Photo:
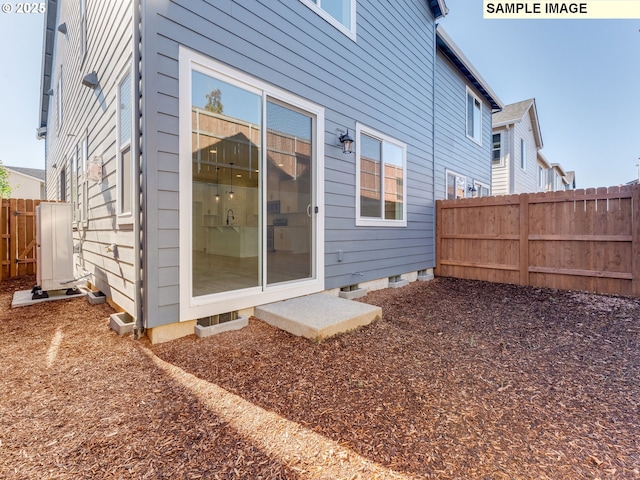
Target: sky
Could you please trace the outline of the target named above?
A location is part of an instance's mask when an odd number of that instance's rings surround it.
[[[575,170],[577,188],[583,188],[620,185],[638,178],[638,165],[640,154],[640,20],[483,20],[483,2],[479,0],[445,0],[450,14],[438,21],[505,105],[535,97],[543,143],[542,153],[550,163],[559,163],[567,171]]]
[[[535,97],[544,146],[542,152],[550,163],[560,163],[565,170],[575,170],[578,188],[619,185],[637,178],[640,153],[640,20],[483,20],[482,0],[446,0],[450,12],[440,23],[505,105]],[[43,14],[0,13],[0,159],[5,165],[44,168],[44,142],[36,139],[38,120],[42,48]]]

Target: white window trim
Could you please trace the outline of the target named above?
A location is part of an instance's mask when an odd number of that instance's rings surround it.
[[[473,186],[476,190],[476,197],[480,197],[480,188],[482,187],[487,189],[489,193],[488,196],[491,196],[491,187],[489,184],[475,180],[473,182]]]
[[[117,213],[117,225],[121,226],[133,224],[133,215],[132,211],[134,194],[134,178],[133,171],[134,159],[132,146],[134,126],[134,109],[135,103],[134,98],[133,77],[130,78],[131,118],[130,117],[131,127],[131,135],[128,142],[121,143],[121,127],[120,118],[121,104],[120,100],[121,94],[121,86],[128,75],[132,75],[132,70],[130,60],[127,66],[120,76],[116,89],[116,167],[117,189],[116,209]],[[131,205],[128,211],[123,211],[121,203],[122,193],[121,176],[122,162],[121,153],[128,147],[131,153],[130,190]]]
[[[59,74],[56,84],[55,98],[56,104],[56,117],[57,123],[56,125],[57,129],[57,133],[59,133],[62,127],[64,119],[63,114],[63,80],[62,76],[63,70],[61,64]]]
[[[88,166],[88,132],[85,132],[84,137],[78,145],[79,153],[78,162],[77,183],[78,195],[82,193],[80,205],[79,204],[80,214],[79,223],[87,227],[88,225],[88,184],[85,173]]]
[[[79,31],[80,55],[81,63],[83,63],[87,55],[88,49],[88,30],[87,7],[87,0],[80,0],[79,5]]]
[[[504,157],[505,159],[504,150],[504,143],[503,138],[504,140],[503,132],[502,131],[498,132],[492,132],[492,136],[491,138],[492,142],[491,155],[492,165],[497,166],[504,166]],[[495,150],[494,148],[493,135],[499,135],[500,139],[500,156],[497,160],[493,158],[493,154]]]
[[[468,87],[466,88],[465,103],[465,122],[464,127],[466,136],[475,143],[482,146],[483,126],[483,108],[484,108],[482,100]],[[474,102],[478,102],[480,107],[478,123],[478,138],[469,135],[467,122],[469,117],[468,107],[468,97],[471,96],[474,100]],[[474,111],[474,119],[475,117],[475,109]]]
[[[311,0],[299,0],[304,4],[315,12],[326,21],[339,30],[353,41],[356,41],[356,0],[350,0],[350,26],[348,27],[344,25],[332,16],[320,6]]]
[[[407,227],[407,145],[389,136],[368,127],[360,123],[356,123],[356,137],[355,141],[356,169],[356,226],[393,227]],[[392,220],[381,218],[379,219],[361,216],[360,191],[361,179],[360,156],[361,158],[360,145],[360,139],[362,133],[382,141],[390,143],[402,148],[403,152],[402,166],[403,168],[403,193],[402,220]],[[384,202],[384,187],[381,191],[382,197],[381,202]],[[382,168],[381,178],[384,179],[384,169]],[[384,160],[382,166],[384,166]]]
[[[324,108],[289,92],[246,74],[206,56],[180,45],[179,50],[179,124],[180,140],[179,179],[180,231],[179,235],[180,255],[180,321],[188,321],[216,314],[252,307],[256,305],[288,299],[297,296],[321,292],[325,289],[324,284],[324,133],[325,129]],[[314,251],[315,267],[314,278],[289,283],[245,289],[197,297],[192,297],[192,250],[191,246],[192,224],[191,208],[192,200],[191,89],[191,73],[193,69],[251,91],[259,91],[263,99],[263,122],[266,122],[266,102],[268,98],[278,100],[307,112],[315,116],[313,131],[315,143],[315,173],[316,178],[315,201],[320,208],[316,218],[316,243]],[[262,188],[263,204],[266,205],[266,189]],[[262,245],[263,256],[266,252],[266,240]],[[266,235],[266,225],[262,225],[263,231]]]
[[[467,179],[466,175],[464,175],[449,169],[445,169],[445,183],[444,198],[448,200],[447,196],[448,178],[451,175],[464,179],[464,185],[463,190],[464,194],[462,198],[467,198]]]
[[[527,169],[527,146],[526,142],[524,138],[520,138],[520,161],[519,163],[521,170],[526,171]]]

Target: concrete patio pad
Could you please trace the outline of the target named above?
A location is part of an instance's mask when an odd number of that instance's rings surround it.
[[[382,318],[382,308],[337,297],[332,295],[320,293],[256,307],[255,312],[255,317],[271,325],[295,335],[319,341],[337,334],[349,331],[368,324],[375,320]]]

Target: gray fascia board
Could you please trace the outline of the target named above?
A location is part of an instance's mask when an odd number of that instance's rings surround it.
[[[39,128],[46,127],[48,115],[50,97],[47,92],[51,89],[51,77],[53,65],[53,52],[55,40],[56,25],[58,0],[48,0],[44,19],[43,30],[44,28],[43,37],[42,64],[41,71],[40,98],[40,103]]]
[[[491,105],[494,111],[498,111],[505,107],[503,103],[489,85],[479,73],[467,57],[463,53],[447,33],[441,25],[437,25],[436,31],[438,40],[440,40],[447,51],[442,52],[447,56],[452,55],[456,61],[460,63],[463,69],[459,68],[460,72],[468,79],[471,84],[479,90]]]

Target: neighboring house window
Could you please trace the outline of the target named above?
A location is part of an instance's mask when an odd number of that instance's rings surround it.
[[[80,56],[83,60],[87,52],[87,37],[88,37],[87,33],[88,28],[87,23],[87,5],[86,0],[80,0]]]
[[[306,5],[313,10],[330,23],[353,39],[355,39],[355,35],[356,27],[355,23],[356,15],[356,0],[300,0]]]
[[[66,176],[66,167],[63,167],[60,172],[60,185],[59,200],[64,202],[65,200],[66,202],[66,189],[67,191],[66,185],[67,181]]]
[[[546,185],[545,178],[546,180],[545,170],[542,166],[539,165],[539,189],[543,191],[546,190]]]
[[[358,167],[358,177],[357,182],[359,194],[356,224],[360,226],[406,226],[406,146],[396,140],[357,124],[356,129],[356,144]]]
[[[454,172],[447,170],[446,173],[446,199],[458,199],[465,198],[466,194],[466,177],[458,174]]]
[[[62,90],[63,92],[62,73],[62,66],[60,66],[60,70],[56,85],[55,98],[56,103],[57,119],[57,128],[60,129],[63,123],[63,97]]]
[[[521,169],[526,170],[526,156],[527,158],[526,151],[526,144],[524,140],[525,139],[521,139],[520,146],[520,165]]]
[[[482,105],[479,99],[469,90],[467,90],[466,132],[467,136],[481,145],[482,117]]]
[[[118,178],[118,215],[130,215],[132,210],[132,153],[131,149],[132,127],[132,80],[131,73],[129,70],[118,86],[117,97],[118,120],[117,139],[118,160],[117,164]]]
[[[501,163],[502,154],[501,153],[501,135],[501,133],[493,134],[492,157],[493,164],[497,163]]]
[[[475,192],[474,196],[479,197],[483,197],[490,196],[490,187],[487,185],[483,183],[476,181],[474,181],[474,186]]]

